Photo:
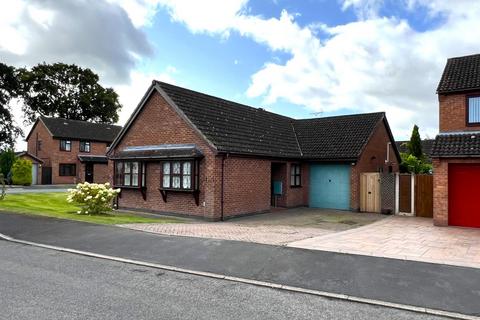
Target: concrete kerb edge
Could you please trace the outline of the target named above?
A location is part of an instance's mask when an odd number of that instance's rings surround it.
[[[447,317],[454,319],[471,320],[480,320],[480,317],[435,309],[419,307],[408,305],[389,302],[378,300],[340,294],[291,286],[262,281],[224,275],[208,272],[198,271],[136,260],[117,257],[100,254],[84,251],[49,245],[23,240],[16,239],[4,234],[0,233],[0,240],[2,240],[52,250],[85,256],[101,259],[124,263],[181,273],[223,280],[269,288],[293,292],[313,295],[322,297],[372,305],[392,308],[407,311],[432,315]]]

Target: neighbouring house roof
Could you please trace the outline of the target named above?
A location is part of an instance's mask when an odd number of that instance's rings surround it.
[[[78,158],[81,163],[90,163],[107,164],[108,162],[108,160],[106,156],[102,155],[78,155]]]
[[[44,161],[32,154],[27,152],[28,151],[18,151],[20,152],[15,152],[15,156],[18,157],[24,157],[24,156],[32,158],[32,159],[41,164],[43,164]]]
[[[132,147],[128,147],[122,150],[115,155],[112,159],[117,160],[123,160],[136,159],[147,160],[151,159],[192,158],[199,158],[203,157],[203,153],[198,149],[196,145],[192,144],[164,144],[162,145],[144,146]]]
[[[480,132],[457,132],[453,133],[442,133],[437,136],[434,143],[431,156],[434,157],[480,157]]]
[[[442,94],[462,91],[466,91],[480,89],[480,54],[479,54],[460,57],[456,57],[448,59],[444,71],[437,89],[437,93]]]
[[[64,119],[65,118],[53,118],[40,116],[25,140],[28,140],[34,128],[40,120],[43,122],[51,134],[53,138],[58,138],[93,141],[104,142],[111,143],[115,138],[122,128],[121,126],[99,123],[94,123],[85,121]]]
[[[112,145],[111,151],[118,144],[153,90],[157,90],[178,113],[218,152],[223,153],[289,158],[305,158],[319,160],[341,160],[348,161],[358,159],[366,143],[379,123],[383,121],[392,141],[394,141],[387,123],[384,112],[376,113],[298,120],[270,112],[260,108],[255,108],[216,97],[158,81],[154,81],[151,87],[122,131]]]
[[[423,153],[427,156],[428,159],[431,159],[431,155],[433,146],[435,139],[423,139],[425,140],[421,140],[422,149]],[[399,152],[404,153],[408,152],[408,150],[407,143],[410,141],[396,141],[397,148]]]

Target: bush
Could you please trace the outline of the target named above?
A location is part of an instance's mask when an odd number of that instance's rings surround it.
[[[115,189],[111,188],[109,183],[101,184],[91,184],[86,182],[78,184],[75,189],[69,189],[68,192],[67,201],[71,203],[75,203],[81,206],[81,210],[76,213],[80,214],[97,215],[104,214],[112,210],[112,203],[114,198],[120,193],[120,189]]]
[[[12,167],[12,178],[13,184],[18,185],[31,185],[32,181],[32,163],[30,160],[24,159],[18,158],[20,159],[16,159]]]
[[[7,178],[12,168],[13,164],[15,161],[15,154],[13,150],[7,150],[0,153],[0,173],[2,173],[5,179],[6,178]]]
[[[419,174],[431,174],[432,172],[432,165],[424,162],[420,159],[411,154],[407,154],[403,153],[401,154],[402,160],[401,167],[401,171],[404,172]]]

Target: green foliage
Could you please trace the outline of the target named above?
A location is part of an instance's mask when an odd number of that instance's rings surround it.
[[[104,214],[107,212],[112,210],[112,204],[115,197],[120,193],[120,189],[112,189],[109,183],[101,184],[91,184],[87,182],[78,184],[75,189],[69,189],[69,194],[67,197],[67,202],[74,203],[81,205],[81,210],[76,213],[80,214],[97,215]]]
[[[424,155],[422,149],[421,138],[419,132],[419,127],[416,125],[414,125],[411,136],[410,140],[407,146],[408,146],[409,153],[419,159],[423,159]]]
[[[32,181],[32,162],[26,159],[17,158],[12,167],[12,176],[13,184],[18,185],[31,185]]]
[[[17,137],[22,134],[21,129],[15,124],[10,105],[10,101],[18,96],[19,92],[20,84],[19,84],[17,72],[14,67],[8,66],[0,62],[0,150],[7,148],[12,148]]]
[[[47,64],[43,63],[33,67],[29,70],[25,69],[20,69],[21,96],[24,101],[23,110],[27,119],[32,123],[40,115],[103,123],[113,123],[118,121],[118,113],[121,108],[118,98],[118,94],[111,88],[105,88],[98,83],[100,77],[89,69],[84,69],[74,65],[68,65],[63,63]]]
[[[4,176],[1,172],[0,175],[0,201],[4,199],[6,194],[6,184]]]
[[[425,163],[422,159],[418,159],[418,158],[411,154],[405,153],[401,153],[402,162],[401,165],[401,170],[402,172],[406,172],[418,174],[428,174],[432,173],[432,165],[428,163]]]
[[[15,161],[15,155],[14,150],[10,149],[0,153],[0,173],[4,175],[5,180],[8,176]]]

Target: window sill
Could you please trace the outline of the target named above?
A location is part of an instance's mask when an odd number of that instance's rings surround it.
[[[291,184],[290,188],[302,188],[302,185],[294,185],[292,186]]]

